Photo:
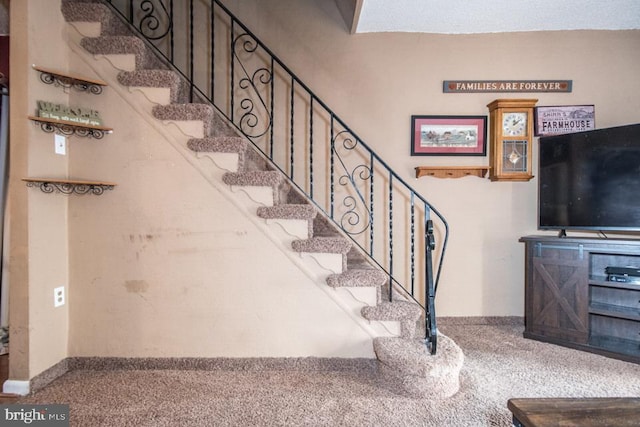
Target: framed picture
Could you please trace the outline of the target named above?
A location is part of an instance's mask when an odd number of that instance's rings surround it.
[[[411,155],[457,156],[486,156],[486,142],[487,116],[411,116]]]
[[[535,122],[535,136],[541,136],[570,133],[591,130],[595,129],[595,110],[594,105],[572,105],[568,106],[542,106],[536,107],[534,111]]]

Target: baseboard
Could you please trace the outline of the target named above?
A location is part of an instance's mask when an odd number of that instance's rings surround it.
[[[456,317],[454,316],[450,317],[437,317],[437,324],[442,326],[451,325],[501,325],[524,326],[524,317],[516,316],[484,316],[470,317],[464,316]]]
[[[56,364],[47,369],[34,377],[30,381],[31,391],[36,391],[44,387],[59,377],[63,375],[69,371],[69,358],[65,358]]]
[[[10,380],[6,380],[3,384],[3,393],[24,396],[29,394],[30,390],[30,381]]]
[[[169,357],[165,358],[109,357],[72,357],[67,359],[69,370],[181,370],[302,370],[325,371],[345,371],[377,369],[377,359],[361,358],[329,358],[307,357],[277,358],[181,358]]]

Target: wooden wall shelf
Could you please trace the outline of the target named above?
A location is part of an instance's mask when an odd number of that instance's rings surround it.
[[[32,67],[39,72],[41,81],[46,84],[52,84],[57,86],[61,86],[65,88],[73,88],[77,90],[97,95],[102,93],[104,86],[107,86],[107,83],[103,81],[65,73],[33,65]]]
[[[91,137],[97,139],[102,139],[105,134],[109,134],[113,132],[113,128],[78,123],[33,116],[28,116],[29,120],[39,123],[42,130],[48,133],[56,132],[65,135],[75,135],[83,137]]]
[[[460,166],[425,167],[419,167],[421,166],[415,168],[416,174],[416,178],[419,178],[423,176],[430,176],[438,178],[458,178],[468,176],[475,176],[481,178],[485,177],[490,168],[487,166],[476,167]]]
[[[110,182],[75,180],[69,180],[50,178],[23,178],[22,180],[26,182],[27,187],[38,187],[43,193],[51,193],[56,192],[66,194],[89,194],[99,195],[103,194],[105,190],[112,190],[117,184]]]

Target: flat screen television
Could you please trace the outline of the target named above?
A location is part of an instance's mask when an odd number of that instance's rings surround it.
[[[569,134],[548,136],[539,138],[538,207],[538,229],[561,230],[562,235],[565,230],[630,231],[640,231],[640,124],[629,125]]]

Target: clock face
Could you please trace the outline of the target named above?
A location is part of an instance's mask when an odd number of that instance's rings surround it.
[[[512,112],[504,114],[502,122],[503,134],[506,136],[525,136],[527,127],[527,114],[524,112]]]

